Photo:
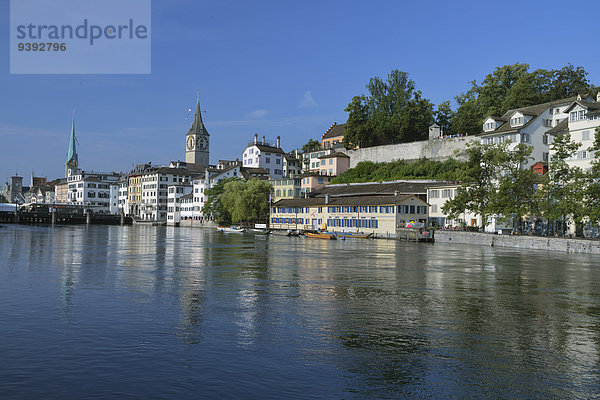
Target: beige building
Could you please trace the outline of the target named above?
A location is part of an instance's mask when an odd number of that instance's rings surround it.
[[[270,180],[270,182],[273,186],[274,190],[273,202],[275,202],[282,199],[299,198],[302,196],[301,187],[301,182],[302,178],[296,177],[298,178],[287,178],[276,180]]]
[[[412,195],[328,197],[330,196],[304,199],[290,199],[280,200],[271,207],[270,223],[272,229],[313,230],[325,227],[330,232],[350,232],[371,233],[379,237],[395,237],[397,228],[403,228],[408,223],[413,221],[426,223],[428,218],[428,204],[417,196]]]
[[[305,172],[300,176],[301,180],[301,192],[305,195],[315,191],[329,184],[334,177],[333,176],[321,175],[316,172]]]
[[[442,211],[442,208],[446,202],[456,196],[456,192],[459,186],[458,184],[440,184],[427,187],[427,202],[429,205],[429,223],[434,226],[447,228],[454,227],[459,227],[464,225],[472,227],[481,226],[482,222],[481,216],[470,212],[464,212],[457,220],[448,219],[447,215]]]

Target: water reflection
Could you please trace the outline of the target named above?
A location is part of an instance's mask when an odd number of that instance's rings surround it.
[[[227,385],[233,373],[242,385],[255,385],[263,395],[271,390],[323,397],[589,398],[600,395],[600,278],[597,260],[588,256],[451,245],[428,245],[380,240],[358,241],[321,241],[296,238],[226,234],[210,230],[182,228],[80,226],[76,227],[41,227],[7,226],[0,230],[0,257],[7,262],[0,269],[0,299],[5,306],[0,321],[13,338],[0,345],[0,351],[29,360],[39,360],[41,370],[68,368],[58,350],[50,351],[54,358],[44,358],[45,349],[60,348],[75,365],[88,365],[82,355],[93,358],[97,368],[105,368],[105,380],[116,380],[125,367],[138,378],[129,383],[143,394],[151,381],[164,388],[178,381],[175,392],[158,392],[160,397],[182,397],[216,385],[224,396],[244,395]],[[0,368],[0,382],[16,378],[12,371],[24,367],[13,360],[14,366]],[[37,329],[47,330],[42,342],[30,333]],[[40,392],[51,384],[43,381],[38,384]],[[132,356],[140,366],[131,365]]]

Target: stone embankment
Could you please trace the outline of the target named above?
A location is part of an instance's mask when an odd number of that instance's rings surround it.
[[[600,240],[577,238],[542,237],[534,236],[502,235],[456,231],[447,231],[439,230],[435,232],[435,239],[436,243],[454,243],[461,244],[491,246],[554,251],[573,253],[600,254]]]
[[[424,158],[437,161],[443,161],[449,158],[455,158],[461,160],[466,160],[466,147],[469,142],[473,141],[473,137],[469,136],[461,137],[450,137],[442,139],[437,139],[390,145],[386,145],[346,151],[350,158],[350,167],[353,168],[361,161],[383,162],[390,162],[400,160],[412,161]]]

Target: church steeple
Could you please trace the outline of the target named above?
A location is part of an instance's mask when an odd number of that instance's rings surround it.
[[[203,135],[210,136],[203,123],[199,101],[198,97],[193,122],[187,135],[195,134],[198,135]]]
[[[78,156],[76,148],[76,142],[74,122],[74,112],[73,110],[72,127],[70,137],[65,166],[66,166],[65,172],[65,176],[68,176],[68,172],[69,168],[78,168]]]
[[[186,163],[201,165],[205,167],[209,167],[209,134],[203,122],[201,112],[199,101],[199,97],[198,96],[193,122],[186,136]]]

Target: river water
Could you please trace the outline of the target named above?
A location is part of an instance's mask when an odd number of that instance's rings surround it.
[[[164,399],[207,398],[312,399],[412,398],[577,399],[600,398],[600,261],[592,256],[447,244],[424,244],[377,240],[326,241],[302,238],[269,237],[222,233],[206,229],[150,227],[0,225],[0,398],[75,398]]]

